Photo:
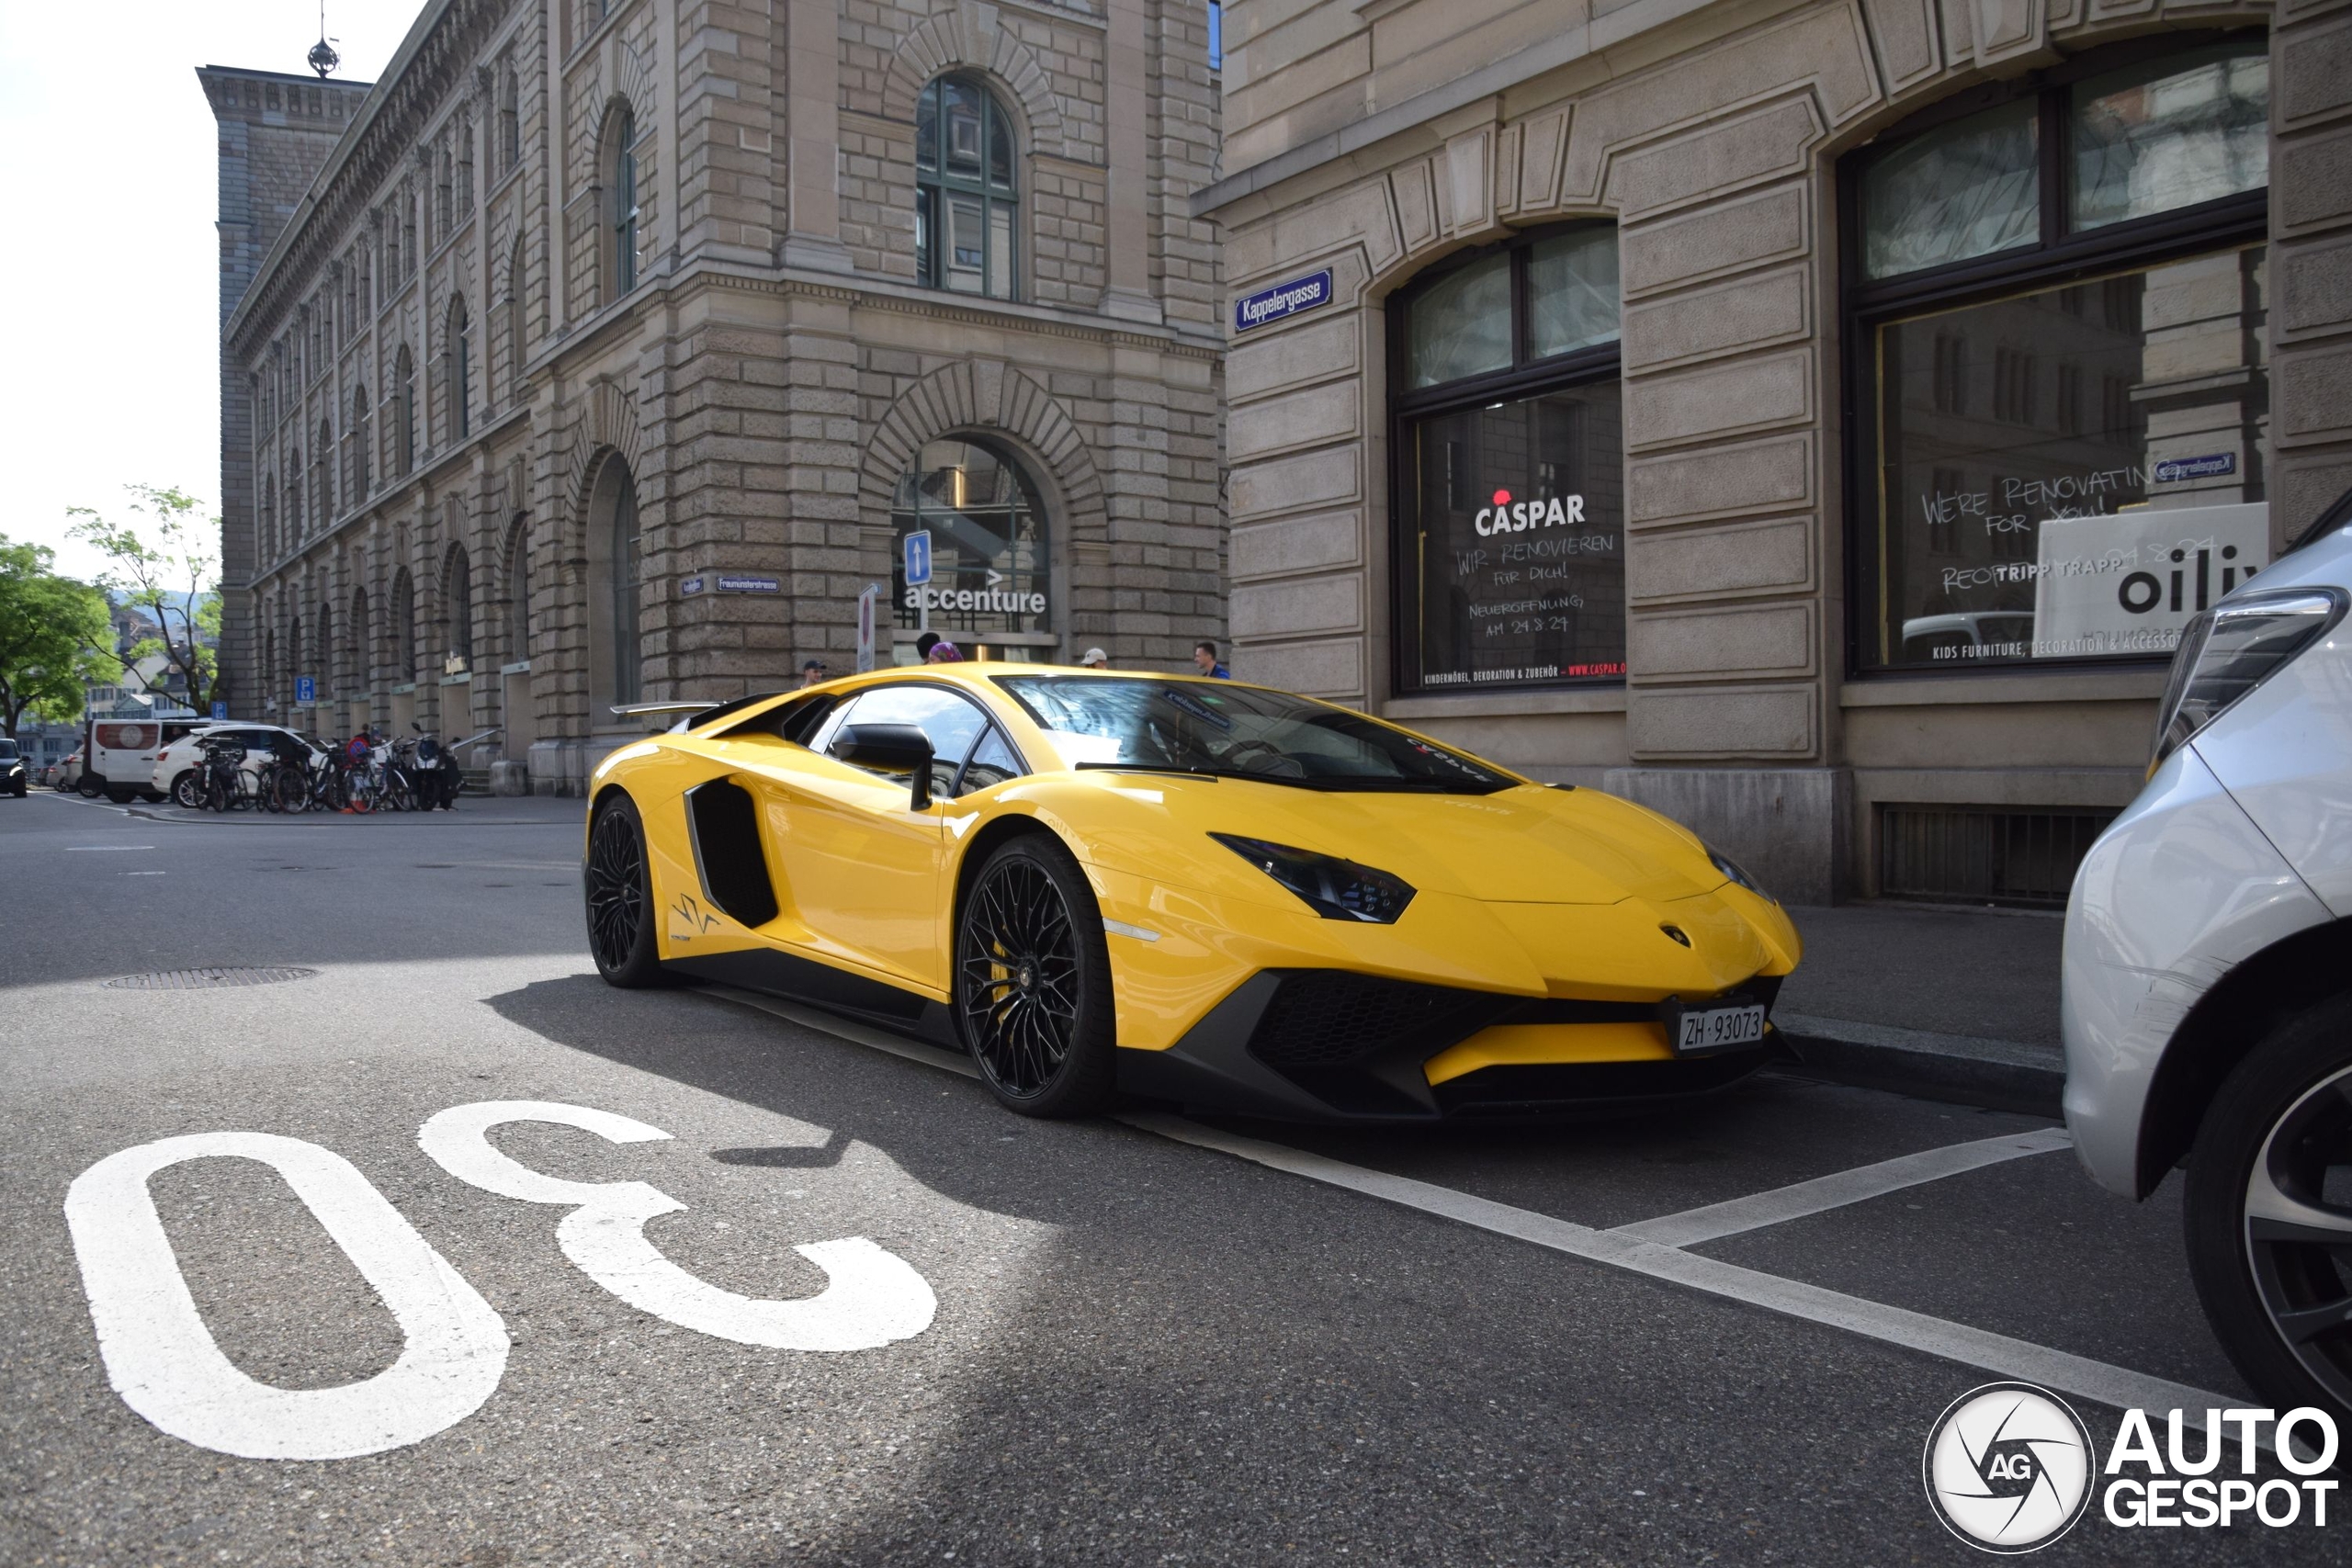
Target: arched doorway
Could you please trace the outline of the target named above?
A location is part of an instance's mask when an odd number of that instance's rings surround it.
[[[1048,658],[1057,645],[1055,538],[1039,487],[1012,450],[985,436],[957,434],[926,443],[895,486],[891,519],[896,542],[920,528],[931,536],[933,576],[929,586],[911,590],[904,581],[903,545],[894,544],[894,641],[899,660],[913,661],[915,638],[923,628],[937,632],[970,656],[974,645],[986,644],[993,656],[1026,660]]]
[[[642,545],[637,490],[628,461],[614,453],[600,465],[591,492],[587,524],[590,559],[592,658],[592,729],[625,728],[609,708],[640,700],[643,688],[639,593]]]

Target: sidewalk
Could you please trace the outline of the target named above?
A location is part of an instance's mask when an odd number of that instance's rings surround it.
[[[1772,1019],[1809,1070],[1824,1077],[2056,1117],[2064,1073],[2058,1015],[2063,922],[2056,914],[1875,904],[1790,909],[1806,945],[1804,960],[1780,993]]]

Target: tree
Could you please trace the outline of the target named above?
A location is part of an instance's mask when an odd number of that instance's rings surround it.
[[[55,574],[53,551],[32,543],[14,543],[0,536],[0,726],[13,739],[24,716],[64,721],[77,716],[83,708],[85,680],[95,673],[89,649],[107,637],[109,626],[107,601],[97,588]]]
[[[68,507],[68,515],[78,519],[69,532],[99,550],[111,563],[98,582],[143,612],[163,633],[119,651],[105,638],[91,649],[121,669],[122,676],[154,689],[137,665],[152,655],[164,655],[170,669],[185,678],[187,703],[200,714],[225,693],[218,652],[220,626],[220,562],[214,546],[221,527],[219,518],[198,518],[197,500],[178,489],[133,485],[131,510],[146,518],[144,538],[131,525],[112,523],[89,507]]]

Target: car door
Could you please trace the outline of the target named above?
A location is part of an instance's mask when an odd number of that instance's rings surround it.
[[[922,728],[933,744],[933,794],[944,797],[989,720],[975,704],[945,687],[912,682],[867,689],[831,711],[809,738],[808,748],[785,747],[761,771],[763,825],[784,875],[778,902],[809,949],[937,990],[946,981],[943,807],[937,798],[922,812],[911,810],[911,778],[853,766],[829,753],[842,728],[853,724],[910,724]]]

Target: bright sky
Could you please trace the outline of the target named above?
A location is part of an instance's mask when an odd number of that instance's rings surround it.
[[[57,548],[62,570],[95,574],[95,556],[64,537],[69,504],[119,511],[128,483],[182,486],[215,512],[219,494],[217,140],[194,68],[209,63],[300,73],[319,31],[318,0],[118,0],[96,7],[18,1],[0,5],[0,175],[10,194],[12,236],[0,249],[0,299],[7,308],[8,373],[0,378],[0,450],[12,480],[0,508],[0,535]],[[345,62],[338,77],[374,81],[421,9],[424,0],[328,0],[327,28]]]

